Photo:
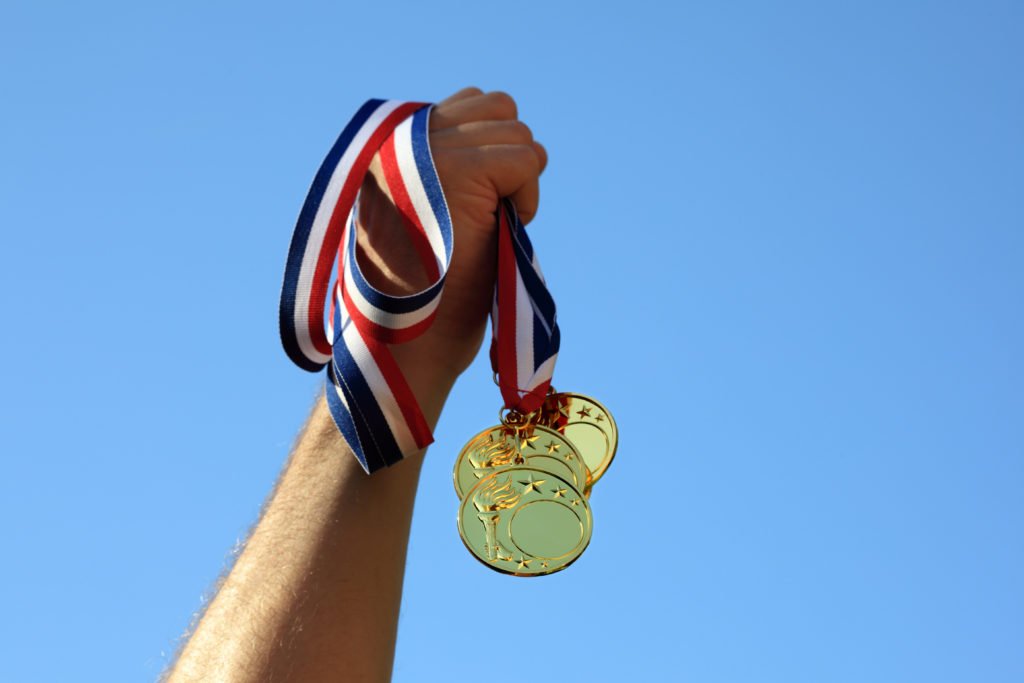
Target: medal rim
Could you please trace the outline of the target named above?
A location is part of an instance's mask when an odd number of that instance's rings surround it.
[[[453,468],[452,476],[453,484],[457,497],[461,500],[480,482],[495,473],[514,467],[528,467],[532,456],[520,453],[524,459],[524,463],[497,468],[493,468],[493,472],[476,480],[466,491],[461,491],[461,484],[459,476],[460,467],[469,449],[478,439],[491,434],[497,430],[509,430],[515,432],[514,428],[499,424],[480,431],[468,440],[459,452]],[[593,478],[585,459],[576,444],[564,434],[543,424],[535,424],[531,427],[546,435],[552,435],[560,440],[569,447],[577,459],[582,470],[583,481],[578,485],[572,487],[581,493],[592,485]],[[538,468],[538,471],[542,471],[561,478],[561,475]]]
[[[558,475],[534,468],[526,464],[498,469],[485,477],[480,479],[466,495],[462,497],[458,510],[456,522],[459,536],[469,553],[479,562],[491,570],[502,574],[520,577],[532,577],[547,576],[562,571],[577,561],[589,547],[593,533],[593,515],[588,499],[579,489]],[[472,505],[471,494],[487,480],[512,471],[524,471],[547,475],[555,478],[574,491],[582,502],[586,523],[583,529],[583,540],[573,558],[554,568],[549,567],[543,571],[524,573],[498,566],[483,559],[471,545],[463,528],[464,511],[467,505]],[[523,549],[516,545],[520,551]]]
[[[596,469],[588,469],[590,473],[590,478],[585,488],[589,490],[602,478],[609,468],[618,450],[619,432],[615,418],[603,403],[587,395],[569,391],[559,391],[554,395],[568,397],[571,403],[574,398],[591,403],[602,411],[607,418],[612,430],[611,434],[604,432],[606,436],[615,437],[610,439],[610,447]],[[587,423],[580,420],[568,422],[565,426],[573,424],[579,423],[597,426],[592,423]],[[572,442],[565,433],[559,432],[563,437]],[[579,453],[579,447],[573,442],[574,447]]]

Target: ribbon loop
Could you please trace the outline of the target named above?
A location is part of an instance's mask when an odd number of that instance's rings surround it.
[[[427,446],[434,437],[406,380],[388,346],[409,341],[429,328],[439,306],[454,247],[452,221],[429,147],[429,116],[433,105],[369,99],[346,126],[320,166],[299,215],[287,258],[279,311],[282,344],[288,356],[301,368],[316,372],[326,367],[326,396],[333,419],[364,469],[371,473]],[[545,285],[536,256],[511,201],[503,199],[498,207],[499,251],[491,354],[506,406],[527,413],[540,406],[550,383],[559,344],[554,302]],[[361,271],[357,257],[357,213],[359,190],[374,156],[378,154],[389,193],[432,284],[409,296],[393,296],[374,288]],[[329,278],[337,255],[337,279],[332,289]],[[323,320],[329,292],[331,296],[327,328]]]

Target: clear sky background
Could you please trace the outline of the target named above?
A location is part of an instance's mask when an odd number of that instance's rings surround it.
[[[198,3],[55,3],[33,0],[0,7],[0,305],[0,525],[0,681],[151,681],[167,665],[192,615],[254,520],[322,379],[294,368],[278,347],[276,305],[286,248],[308,182],[342,125],[367,96],[438,100],[465,85],[508,90],[550,155],[539,217],[530,229],[559,307],[564,342],[554,383],[604,400],[620,421],[620,455],[593,495],[594,542],[575,567],[551,577],[526,581],[490,573],[467,554],[456,533],[451,466],[465,439],[492,423],[500,402],[485,361],[472,366],[451,397],[426,463],[414,521],[395,671],[397,682],[443,681],[529,673],[569,680],[1012,682],[1024,681],[1024,10],[1018,2],[736,3]]]

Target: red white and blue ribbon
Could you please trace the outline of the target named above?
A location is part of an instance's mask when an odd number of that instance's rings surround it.
[[[554,301],[545,283],[539,262],[524,228],[511,201],[503,198],[498,209],[498,269],[492,313],[492,328],[491,361],[506,408],[526,414],[538,409],[544,401],[551,382],[560,342]]]
[[[426,447],[434,437],[407,382],[388,347],[414,339],[430,326],[439,305],[454,246],[451,218],[429,148],[429,117],[432,105],[373,99],[362,106],[340,135],[317,172],[298,219],[289,249],[279,309],[280,336],[287,355],[303,370],[327,370],[326,395],[332,417],[365,471],[372,473]],[[503,199],[497,211],[499,231],[498,274],[494,300],[492,358],[506,406],[528,413],[540,405],[550,383],[559,343],[554,303],[546,287],[533,249],[511,202]],[[358,193],[374,155],[378,152],[385,183],[432,284],[409,296],[392,296],[373,288],[361,271],[356,257]],[[331,288],[331,273],[337,257],[337,280]]]

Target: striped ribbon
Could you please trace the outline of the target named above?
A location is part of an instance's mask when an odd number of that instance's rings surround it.
[[[429,445],[434,437],[405,378],[388,347],[414,339],[430,327],[440,301],[454,246],[451,218],[429,148],[429,116],[433,105],[371,99],[358,110],[328,153],[315,176],[299,216],[288,253],[279,311],[280,336],[286,353],[300,368],[316,372],[326,367],[326,395],[332,417],[365,471],[371,473]],[[551,380],[559,344],[554,302],[546,287],[537,258],[511,200],[503,199],[497,209],[499,233],[498,269],[493,308],[491,357],[506,408],[532,413],[543,400]],[[374,155],[379,153],[385,183],[432,284],[409,296],[392,296],[375,289],[364,276],[356,259],[358,193]],[[336,255],[337,276],[333,287],[329,286]]]

